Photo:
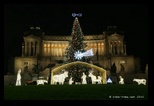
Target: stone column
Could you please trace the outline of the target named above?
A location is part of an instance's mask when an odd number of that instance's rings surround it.
[[[53,45],[52,53],[53,51],[53,55],[55,58],[55,42]]]
[[[55,50],[55,43],[53,43],[53,48],[52,49],[53,55],[55,58],[55,53],[56,55]]]
[[[47,55],[47,56],[51,56],[50,53],[50,42],[48,42],[47,45],[47,50],[48,48]]]
[[[97,41],[96,46],[97,55],[99,56],[99,43]]]
[[[98,43],[94,43],[93,46],[94,44],[95,54],[97,52],[98,55],[98,51],[99,53],[97,46],[98,48]]]
[[[61,42],[61,56],[63,56],[63,44]]]
[[[63,55],[63,46],[61,42],[61,58]]]
[[[22,58],[24,55],[24,44],[22,44]]]
[[[107,56],[108,54],[112,54],[110,52],[110,39],[109,41],[106,37],[104,44],[104,55]]]
[[[52,44],[50,42],[50,56],[52,56]]]
[[[121,55],[125,54],[123,52],[123,41],[121,44]]]
[[[126,44],[124,44],[124,55],[127,55],[126,50]]]
[[[57,58],[59,55],[59,44],[57,44]]]
[[[47,53],[46,52],[47,46],[45,42],[44,43],[44,55],[45,57]]]
[[[62,43],[62,56],[64,56],[65,52],[64,54],[65,50],[64,43]]]
[[[59,47],[58,45],[59,51],[59,57],[61,57],[61,44],[59,42]]]
[[[101,52],[102,54],[101,49],[101,44],[100,42],[98,46],[99,52],[98,54],[101,56]]]
[[[38,56],[39,50],[39,42],[37,42],[36,45],[36,56]]]
[[[59,47],[59,53],[60,51],[59,56],[62,57],[62,46],[60,42]]]
[[[102,46],[103,48],[102,42],[100,42],[100,53],[101,57],[103,53],[102,50]]]
[[[54,47],[54,42],[52,45],[52,55],[54,58],[54,52],[55,48]]]
[[[48,43],[46,43],[46,56],[48,56]]]
[[[104,43],[101,43],[101,51],[103,57],[104,55]]]
[[[110,45],[110,52],[112,56],[113,54],[113,47],[111,43]]]
[[[35,56],[35,40],[33,43],[33,56]]]
[[[48,43],[48,56],[50,56],[50,43]]]
[[[120,42],[118,42],[117,49],[117,54],[120,55]]]
[[[25,56],[27,56],[27,41],[25,41]]]
[[[56,55],[58,58],[58,44],[56,44]]]
[[[112,52],[114,56],[115,54],[115,42],[113,42],[113,49],[112,47],[113,51],[114,52]]]
[[[119,54],[118,53],[118,44],[116,40],[115,42],[115,55]]]
[[[54,44],[52,42],[52,48],[51,52],[53,57],[54,57],[54,52],[53,54],[54,48]]]
[[[100,43],[97,43],[97,48],[98,46],[97,50],[98,48],[97,52],[98,50],[98,61],[100,57]]]
[[[92,49],[94,53],[94,55],[96,55],[94,45],[93,41],[91,44]]]
[[[29,42],[29,56],[31,56],[31,42]]]

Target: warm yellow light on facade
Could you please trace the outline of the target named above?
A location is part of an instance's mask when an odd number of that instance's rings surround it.
[[[104,45],[104,43],[101,43],[101,45]]]
[[[48,47],[50,47],[50,44],[48,44]]]
[[[120,63],[125,63],[125,61],[123,60],[121,60]]]
[[[66,48],[68,48],[68,44],[67,43]]]
[[[46,44],[44,44],[44,48],[46,48]]]

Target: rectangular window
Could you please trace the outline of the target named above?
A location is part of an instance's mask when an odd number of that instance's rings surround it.
[[[125,61],[123,60],[121,60],[120,63],[125,63]]]
[[[28,62],[24,62],[24,65],[28,66],[29,65]]]

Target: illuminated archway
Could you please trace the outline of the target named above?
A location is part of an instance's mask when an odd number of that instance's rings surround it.
[[[88,66],[97,70],[100,72],[101,72],[102,82],[102,84],[106,84],[106,70],[102,68],[95,65],[84,62],[78,61],[74,62],[73,62],[66,64],[65,64],[56,68],[52,70],[51,75],[51,84],[53,84],[53,77],[54,73],[58,71],[66,68],[67,67],[74,65],[80,64]]]

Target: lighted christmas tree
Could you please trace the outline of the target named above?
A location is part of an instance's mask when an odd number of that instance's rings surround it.
[[[73,24],[73,26],[71,36],[72,38],[69,42],[69,47],[66,49],[65,54],[65,58],[64,56],[65,60],[64,58],[65,63],[68,63],[76,61],[90,62],[90,58],[87,56],[83,56],[83,57],[79,59],[75,58],[75,54],[73,53],[80,52],[82,53],[86,51],[85,48],[88,46],[82,41],[84,40],[84,36],[82,30],[80,26],[80,24],[77,17],[76,16]]]
[[[71,40],[69,41],[69,45],[67,49],[65,51],[64,62],[66,63],[70,63],[76,61],[81,61],[90,63],[90,57],[88,56],[83,56],[79,58],[77,58],[75,57],[75,53],[82,53],[86,51],[85,48],[88,46],[82,41],[84,40],[84,36],[81,28],[80,25],[79,21],[77,17],[76,16],[73,24],[73,26],[71,36]],[[75,65],[67,68],[67,69],[69,72],[69,77],[72,77],[74,82],[81,82],[81,77],[83,72],[87,75],[88,75],[89,67],[79,64],[77,65]]]

